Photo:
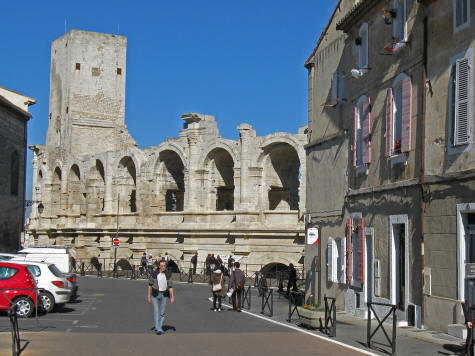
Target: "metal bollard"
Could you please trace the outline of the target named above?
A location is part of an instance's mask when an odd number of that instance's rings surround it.
[[[134,264],[132,267],[131,278],[131,280],[135,280],[137,279],[136,274],[136,267]]]
[[[81,264],[81,276],[85,276],[85,265],[83,261]]]
[[[103,277],[102,272],[102,265],[103,264],[99,263],[97,272],[97,276],[101,278]]]
[[[193,268],[189,268],[188,283],[193,283]]]

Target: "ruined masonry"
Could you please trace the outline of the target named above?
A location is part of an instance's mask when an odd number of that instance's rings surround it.
[[[305,152],[303,146],[308,141],[303,127],[298,134],[276,133],[258,138],[250,125],[244,123],[238,127],[240,138],[238,142],[221,138],[214,116],[192,113],[182,115],[184,125],[177,138],[169,139],[155,147],[139,149],[125,126],[126,37],[121,36],[73,30],[53,42],[51,50],[50,110],[46,144],[30,146],[34,153],[33,199],[35,203],[26,228],[37,245],[69,245],[76,260],[98,257],[110,265],[113,255],[112,240],[118,227],[120,242],[118,256],[138,264],[143,252],[152,253],[154,257],[168,253],[180,268],[188,268],[191,255],[197,250],[201,263],[209,252],[225,256],[233,254],[252,271],[279,263],[301,265],[304,247],[305,175]]]

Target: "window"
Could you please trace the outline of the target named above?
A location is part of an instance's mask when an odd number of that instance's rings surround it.
[[[389,235],[390,256],[389,260],[390,264],[389,268],[390,276],[390,297],[391,303],[397,305],[398,309],[402,310],[406,310],[407,306],[409,293],[408,288],[409,287],[408,280],[409,263],[408,262],[408,215],[391,215],[389,218]]]
[[[361,215],[362,214],[353,214],[353,217],[347,220],[346,239],[346,276],[347,282],[353,285],[361,286],[364,282],[365,278],[365,222]]]
[[[75,65],[75,69],[78,70],[80,70],[80,63],[76,63]]]
[[[327,244],[327,278],[328,282],[338,282],[338,266],[337,262],[338,258],[338,249],[335,240],[331,237],[329,237]]]
[[[117,75],[121,75],[122,73],[122,69],[121,68],[117,68]]]
[[[364,164],[369,164],[371,161],[371,134],[370,99],[366,96],[361,96],[354,109],[354,133],[353,152],[354,166],[361,166]]]
[[[63,273],[53,264],[52,264],[48,266],[48,268],[56,277],[61,278],[65,278]]]
[[[450,129],[449,131],[450,143],[452,147],[460,146],[463,149],[472,142],[473,110],[473,49],[472,49],[452,59],[452,67],[450,79],[450,91],[449,95],[450,109]]]
[[[30,265],[26,267],[28,271],[32,276],[37,277],[41,276],[41,271],[39,267],[34,265]]]
[[[393,22],[393,35],[394,39],[398,42],[402,42],[406,41],[407,36],[406,35],[406,20],[407,22],[406,13],[406,0],[394,0],[394,8],[396,12],[396,16]]]
[[[334,72],[332,78],[331,89],[331,93],[330,104],[333,105],[338,105],[339,102],[343,101],[344,92],[343,88],[344,88],[343,72]]]
[[[453,15],[454,29],[454,33],[455,33],[469,26],[470,22],[470,0],[453,0]]]
[[[17,151],[13,151],[11,155],[10,168],[10,191],[11,195],[17,196],[19,192],[19,178],[20,174],[19,169],[20,169],[19,160],[19,156]]]
[[[368,42],[368,23],[364,23],[360,28],[359,33],[360,42],[358,50],[358,63],[359,69],[367,69],[368,67],[368,47],[369,49]]]
[[[12,278],[18,271],[19,270],[14,268],[8,267],[0,267],[0,280],[4,280]]]
[[[411,127],[412,105],[412,82],[410,77],[402,73],[396,77],[392,87],[387,89],[386,110],[386,156],[390,157],[411,151]]]

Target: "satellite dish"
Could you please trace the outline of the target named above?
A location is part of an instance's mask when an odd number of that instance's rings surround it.
[[[362,74],[364,74],[362,70],[358,69],[352,69],[351,72],[351,74],[354,78],[359,79],[364,75]]]

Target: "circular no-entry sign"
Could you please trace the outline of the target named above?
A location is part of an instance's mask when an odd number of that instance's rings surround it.
[[[120,243],[120,242],[119,238],[113,238],[112,243],[113,241],[113,246],[119,247]]]

